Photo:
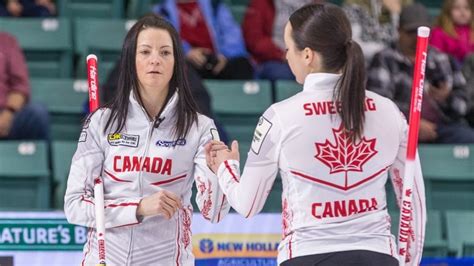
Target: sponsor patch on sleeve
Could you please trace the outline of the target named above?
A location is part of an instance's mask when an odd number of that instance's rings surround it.
[[[111,146],[121,146],[134,147],[138,147],[139,139],[139,135],[133,135],[121,133],[115,133],[111,134],[108,134],[107,138],[108,142]]]
[[[260,117],[260,118],[256,128],[254,132],[254,134],[251,147],[252,150],[255,154],[259,154],[262,145],[265,138],[270,130],[272,126],[272,123],[264,117]]]
[[[78,141],[79,142],[85,142],[87,139],[87,132],[83,130],[83,132],[82,130]]]
[[[159,140],[156,143],[157,146],[162,147],[168,147],[185,146],[186,144],[186,139],[182,138],[176,140],[175,141]]]
[[[213,140],[221,141],[220,140],[219,134],[216,128],[211,128],[210,131],[212,137],[212,141]]]

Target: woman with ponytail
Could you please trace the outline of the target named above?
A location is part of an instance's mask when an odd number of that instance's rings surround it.
[[[398,252],[395,239],[390,230],[390,217],[387,210],[385,187],[389,174],[398,196],[403,184],[403,168],[406,155],[407,129],[406,120],[393,102],[375,93],[366,91],[365,84],[366,77],[363,53],[358,43],[352,40],[351,25],[341,8],[331,4],[313,4],[300,8],[291,15],[285,29],[284,37],[288,62],[297,82],[303,84],[303,91],[284,101],[274,104],[262,115],[255,131],[250,151],[242,174],[240,174],[238,143],[234,141],[230,150],[222,142],[212,141],[206,148],[207,163],[219,178],[219,183],[233,209],[246,217],[255,216],[262,208],[279,170],[283,185],[282,202],[283,237],[278,250],[278,263],[283,266],[292,265],[382,265],[387,266],[398,265]],[[413,195],[413,220],[408,224],[411,234],[407,265],[418,265],[421,258],[426,213],[423,181],[418,161]]]

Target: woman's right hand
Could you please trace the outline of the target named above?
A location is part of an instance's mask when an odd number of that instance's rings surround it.
[[[149,196],[143,198],[140,202],[137,209],[137,216],[141,216],[145,217],[147,216],[162,215],[169,220],[173,216],[176,211],[182,207],[181,201],[179,197],[173,193],[169,191],[165,190],[161,190]]]

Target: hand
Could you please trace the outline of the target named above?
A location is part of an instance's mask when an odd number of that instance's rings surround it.
[[[181,201],[179,197],[173,193],[169,191],[165,190],[161,190],[151,195],[146,197],[141,200],[139,204],[136,212],[138,216],[145,216],[163,215],[167,219],[171,219],[176,211],[182,207]]]
[[[207,62],[207,55],[211,53],[211,52],[209,49],[205,48],[192,48],[187,54],[186,56],[189,61],[197,67],[200,68]]]
[[[446,82],[443,82],[439,84],[439,87],[436,87],[432,85],[430,85],[430,90],[429,88],[428,94],[437,102],[441,104],[444,103],[449,96],[451,92],[451,90],[447,84]]]
[[[436,132],[436,126],[435,124],[424,119],[421,119],[420,121],[419,132],[419,141],[427,142],[436,140],[438,136]]]
[[[10,0],[7,5],[7,9],[11,15],[16,17],[20,16],[23,10],[23,6],[16,0]]]
[[[397,15],[401,13],[402,6],[401,5],[401,1],[399,0],[383,0],[383,5],[389,12],[393,14],[397,14]]]
[[[217,141],[212,141],[206,145],[206,160],[209,168],[215,173],[217,173],[218,168],[224,161],[229,160],[239,160],[238,142],[234,140],[231,146],[231,150],[228,149],[226,145],[221,142]]]
[[[13,123],[14,114],[11,112],[7,110],[2,110],[4,111],[0,111],[0,137],[6,137],[10,133],[11,127]]]
[[[226,57],[222,55],[218,55],[218,62],[215,67],[214,67],[212,71],[214,75],[218,75],[225,67],[227,63],[227,59]]]
[[[226,144],[220,141],[215,140],[211,140],[205,145],[206,157],[206,161],[209,168],[215,173],[217,172],[217,169],[213,170],[215,163],[215,159],[217,155],[217,151],[222,150],[229,150]]]

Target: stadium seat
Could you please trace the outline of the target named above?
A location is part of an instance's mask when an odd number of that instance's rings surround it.
[[[87,77],[86,68],[86,58],[88,54],[93,53],[97,55],[99,68],[99,80],[104,83],[108,74],[113,68],[120,56],[123,42],[128,31],[136,21],[132,20],[110,19],[88,18],[79,18],[74,21],[75,37],[75,53],[79,55],[80,57],[76,70],[77,70],[76,76],[83,78]]]
[[[137,19],[146,14],[152,12],[153,5],[160,3],[163,0],[129,0],[128,6],[127,9],[127,18],[132,19]]]
[[[267,81],[252,81],[230,80],[205,80],[205,84],[208,89],[212,99],[212,105],[215,112],[220,115],[231,116],[249,115],[258,117],[272,104],[271,99],[271,94],[270,83]]]
[[[248,6],[248,4],[249,4],[251,0],[223,0],[223,2],[230,6],[232,5],[233,6]]]
[[[122,18],[124,13],[124,0],[60,0],[62,1],[57,1],[58,5],[58,12],[61,17],[67,17],[72,18],[81,17],[104,18]]]
[[[241,161],[244,162],[253,137],[253,133],[259,118],[272,103],[270,82],[266,81],[206,80],[204,85],[208,88],[212,101],[212,107],[219,120],[223,125],[229,135],[229,138],[239,140],[240,148]]]
[[[52,136],[53,140],[77,140],[79,136],[83,117],[83,104],[86,103],[88,95],[87,92],[87,84],[85,80],[61,79],[31,79],[32,93],[32,101],[39,102],[45,104],[51,116],[52,126]]]
[[[419,0],[415,2],[418,2],[424,5],[425,7],[430,8],[441,8],[443,4],[443,0]]]
[[[16,37],[25,55],[29,71],[30,77],[46,77],[67,78],[72,76],[72,44],[71,23],[67,18],[55,19],[23,18],[20,19],[0,18],[0,29],[10,33]]]
[[[447,241],[443,237],[444,233],[441,212],[433,210],[428,210],[427,215],[427,222],[426,227],[424,248],[423,253],[423,257],[446,257],[448,254],[448,245]],[[399,212],[390,212],[391,218],[391,230],[393,235],[398,236],[399,220]]]
[[[235,20],[239,25],[242,24],[247,7],[243,5],[231,5],[233,6],[229,6],[231,13]]]
[[[0,141],[0,209],[5,210],[33,210],[31,209],[44,210],[49,209],[50,205],[50,173],[48,165],[48,150],[47,143],[43,141],[33,141],[29,142],[17,141]]]
[[[447,238],[450,251],[454,251],[457,257],[462,256],[463,249],[463,245],[472,245],[474,242],[474,211],[446,211]]]
[[[69,173],[71,161],[77,147],[77,141],[53,141],[52,146],[52,157],[53,183],[54,198],[53,205],[54,209],[63,209],[64,203],[64,197],[66,189],[67,184],[67,180]]]
[[[286,80],[277,80],[276,83],[275,89],[276,89],[275,93],[276,97],[275,97],[277,102],[284,100],[302,91],[303,89],[302,85],[301,85],[294,81]]]
[[[463,243],[463,249],[462,256],[465,257],[474,257],[474,240],[470,240],[472,241],[467,241]]]
[[[425,182],[428,207],[433,209],[442,210],[474,210],[474,145],[448,145],[434,144],[432,145],[420,145],[419,150],[420,158]]]
[[[441,14],[441,7],[439,6],[437,7],[430,7],[428,8],[428,12],[430,16],[433,21]]]

